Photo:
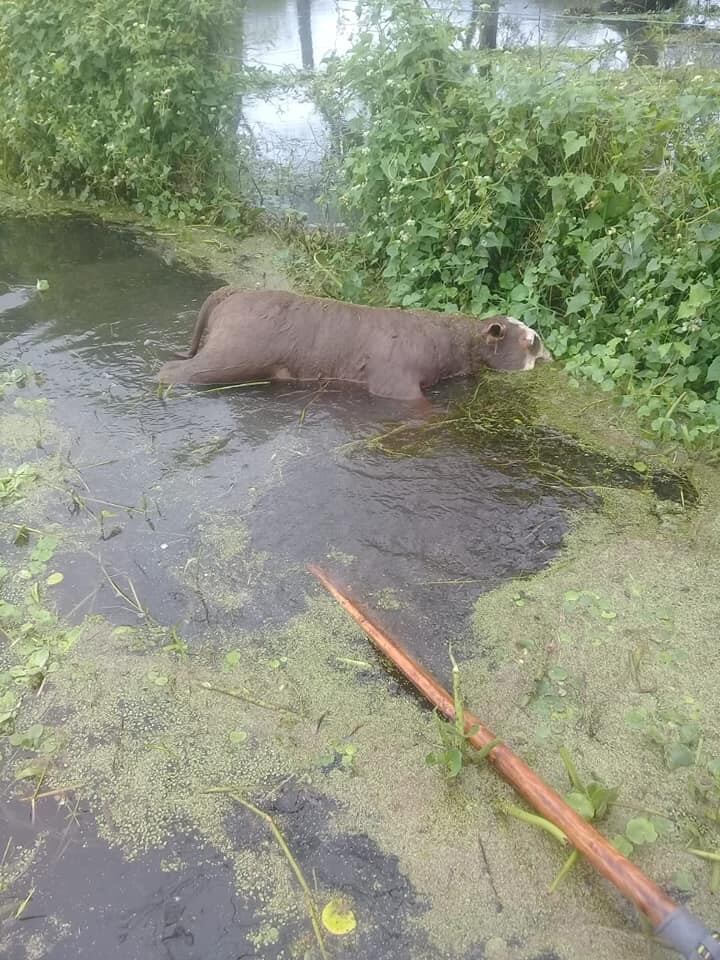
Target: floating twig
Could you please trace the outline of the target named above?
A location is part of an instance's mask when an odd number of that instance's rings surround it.
[[[269,380],[265,380],[261,381],[252,381],[232,384],[210,388],[203,391],[206,394],[225,391],[242,387],[263,386],[269,385],[272,382]]]
[[[506,813],[529,824],[544,830],[565,846],[567,842],[567,837],[565,833],[548,820],[512,804],[501,804],[501,809]]]
[[[283,705],[275,704],[257,698],[243,690],[237,689],[229,689],[216,686],[206,681],[200,681],[195,685],[207,691],[213,692],[252,704],[260,707],[266,709],[288,713],[295,716],[299,716],[298,712],[291,708]]]
[[[128,595],[117,583],[111,576],[98,556],[97,561],[100,568],[116,595],[121,599],[132,609],[141,616],[145,618],[150,622],[157,624],[157,622],[145,607],[143,607],[139,599],[131,579],[127,576],[128,583],[132,596]]]
[[[330,381],[325,381],[321,387],[317,390],[314,393],[307,403],[303,407],[300,413],[299,420],[300,426],[304,423],[307,412],[310,407],[328,387]]]
[[[320,922],[320,916],[313,895],[301,869],[278,826],[272,816],[243,797],[231,787],[218,787],[208,789],[205,793],[212,793],[225,794],[267,823],[279,846],[290,866],[302,890],[313,929],[318,945],[323,960],[327,960],[328,956],[324,945]]]
[[[77,784],[73,784],[42,792],[35,792],[33,795],[19,798],[21,802],[32,802],[49,797],[60,796],[66,793],[74,792],[84,785],[82,782]]]
[[[36,888],[32,887],[29,892],[25,899],[20,903],[16,910],[14,914],[14,920],[20,920],[25,910],[33,896]]]

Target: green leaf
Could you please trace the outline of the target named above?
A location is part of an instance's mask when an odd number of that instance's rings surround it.
[[[47,577],[46,582],[47,586],[53,586],[58,584],[62,582],[65,576],[60,572],[54,572]]]
[[[413,291],[404,296],[402,300],[402,306],[407,307],[415,305],[420,303],[424,296],[423,291]]]
[[[678,735],[680,742],[690,747],[695,746],[698,742],[700,735],[700,729],[697,723],[687,723],[681,725],[678,731]]]
[[[462,752],[456,748],[445,751],[444,758],[446,769],[446,775],[450,778],[456,777],[461,771],[463,763]]]
[[[26,545],[29,541],[29,531],[28,527],[23,525],[24,526],[19,527],[16,535],[13,541],[15,545],[21,546]]]
[[[590,293],[587,291],[581,291],[569,299],[566,306],[566,314],[571,315],[580,311],[590,303],[591,297]]]
[[[583,174],[572,177],[571,186],[575,195],[576,200],[580,201],[591,192],[594,186],[594,181],[593,177],[587,174]]]
[[[26,667],[29,672],[39,672],[43,670],[49,661],[50,651],[49,647],[43,646],[33,651],[26,661]]]
[[[673,874],[672,881],[673,885],[684,894],[692,891],[694,887],[694,880],[692,875],[687,869],[679,869]]]
[[[712,292],[703,283],[695,283],[690,287],[687,298],[680,305],[678,309],[678,318],[683,319],[696,316],[701,311],[703,307],[710,303],[712,299]]]
[[[619,834],[611,837],[611,844],[621,853],[625,856],[628,857],[634,852],[634,845],[624,836]]]
[[[714,382],[720,382],[720,352],[711,363],[707,371],[705,379],[707,383]]]
[[[587,788],[587,794],[594,808],[596,818],[601,818],[605,816],[609,808],[615,801],[619,793],[618,788],[608,788],[599,783],[591,782]]]
[[[625,836],[635,845],[641,845],[655,842],[658,837],[656,829],[652,822],[648,819],[643,817],[638,817],[630,820],[627,824],[625,830]]]
[[[422,154],[419,159],[419,161],[426,175],[430,176],[441,154],[441,151],[437,150],[429,154]]]
[[[654,826],[659,837],[672,831],[674,823],[666,818],[658,815],[653,815],[649,818]]]
[[[695,238],[701,242],[714,243],[720,239],[720,222],[707,222],[697,227],[694,232]]]
[[[510,300],[514,302],[526,302],[528,298],[529,290],[524,284],[518,284],[510,291]]]
[[[30,740],[35,741],[39,740],[42,736],[44,731],[44,725],[40,723],[35,723],[29,727],[26,735]]]
[[[566,794],[566,799],[570,806],[585,819],[589,821],[593,819],[595,812],[593,805],[588,797],[584,794],[574,791]]]
[[[37,765],[29,765],[24,767],[15,774],[15,780],[38,779],[45,774],[45,767]]]
[[[161,687],[166,686],[169,682],[169,677],[152,670],[147,673],[147,679],[157,686]]]
[[[577,131],[572,130],[564,133],[562,136],[564,143],[564,154],[566,159],[574,155],[586,146],[588,141],[586,136],[577,134]]]

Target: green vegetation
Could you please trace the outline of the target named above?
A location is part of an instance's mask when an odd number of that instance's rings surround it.
[[[472,750],[469,741],[477,732],[480,726],[474,724],[467,728],[462,692],[461,677],[459,667],[451,651],[450,655],[452,666],[454,716],[452,720],[446,720],[439,713],[435,714],[439,737],[443,748],[441,751],[428,754],[425,762],[430,766],[437,765],[447,779],[452,780],[458,776],[466,763],[482,762],[501,741],[495,738],[480,749]]]
[[[35,0],[8,0],[0,9],[0,175],[29,187],[65,196],[131,202],[138,211],[192,220],[210,216],[232,224],[243,212],[236,200],[240,153],[235,127],[242,76],[229,56],[239,41],[237,6],[229,0],[175,0],[170,4],[133,0],[120,4],[107,0],[69,0],[57,5]]]
[[[561,559],[518,589],[511,583],[478,599],[474,623],[480,642],[499,653],[508,666],[497,670],[513,688],[523,710],[506,721],[504,732],[510,740],[527,733],[527,719],[535,717],[529,748],[554,783],[557,764],[549,761],[548,748],[569,746],[561,755],[582,815],[591,814],[590,789],[572,771],[567,758],[578,756],[596,781],[617,784],[603,813],[613,844],[645,866],[651,857],[679,889],[687,889],[684,858],[670,865],[680,846],[709,865],[707,889],[712,893],[720,883],[715,861],[720,840],[720,769],[717,715],[711,708],[713,676],[707,669],[714,643],[713,595],[719,589],[713,563],[720,531],[716,514],[717,478],[711,470],[696,472],[702,491],[702,505],[669,517],[653,509],[645,494],[604,490],[604,514],[585,518],[576,528]],[[480,701],[487,691],[486,671],[464,664],[462,672],[470,704]]]
[[[339,275],[336,292],[358,298],[371,286],[380,296],[402,306],[479,313],[503,309],[537,326],[571,375],[590,378],[606,391],[618,387],[651,432],[660,438],[695,443],[717,438],[720,427],[719,289],[715,280],[720,268],[720,128],[715,119],[720,85],[718,75],[652,71],[596,72],[557,55],[542,65],[521,54],[484,59],[461,49],[455,29],[412,0],[399,0],[390,7],[373,4],[351,55],[332,64],[321,88],[327,111],[339,117],[355,111],[344,160],[342,201],[355,228],[348,250],[328,264]]]
[[[565,794],[565,799],[572,808],[589,822],[601,821],[607,818],[620,792],[618,788],[609,788],[596,781],[585,782],[580,776],[569,753],[565,748],[560,748],[560,757],[565,768],[572,789]],[[611,837],[613,845],[626,856],[631,856],[636,847],[655,842],[659,837],[673,829],[673,823],[662,815],[635,816],[627,822],[624,832]],[[502,809],[507,813],[544,830],[564,845],[567,841],[565,834],[549,821],[512,804],[503,804]],[[575,848],[568,856],[549,888],[550,894],[555,891],[582,857]]]

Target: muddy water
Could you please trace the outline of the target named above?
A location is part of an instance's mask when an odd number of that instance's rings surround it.
[[[507,400],[521,413],[498,434],[497,427],[458,435],[449,428],[397,432],[404,410],[353,391],[251,387],[222,392],[178,390],[161,400],[151,380],[161,358],[186,345],[194,312],[218,280],[169,267],[152,250],[123,232],[71,220],[0,224],[0,344],[3,368],[29,364],[43,379],[26,394],[46,397],[68,439],[65,454],[73,469],[63,515],[45,518],[72,528],[91,513],[98,525],[92,548],[63,556],[64,581],[57,593],[62,611],[74,620],[99,612],[116,625],[139,622],[131,597],[159,624],[176,625],[189,641],[214,627],[235,633],[280,624],[303,610],[313,586],[302,567],[319,562],[350,587],[432,667],[447,679],[447,643],[452,640],[460,657],[471,641],[467,623],[473,599],[504,580],[539,569],[561,550],[569,509],[593,508],[591,483],[644,484],[634,471],[577,449],[560,436],[532,430],[531,401],[520,383],[487,376],[488,406]],[[50,837],[34,876],[32,906],[13,927],[9,958],[117,957],[126,960],[280,957],[288,941],[261,948],[246,939],[258,902],[234,895],[228,860],[204,849],[200,866],[169,874],[161,869],[168,858],[194,863],[199,855],[192,837],[178,836],[170,846],[130,863],[96,837],[90,808],[83,806],[70,818],[45,812],[41,829]],[[273,800],[301,860],[328,888],[345,886],[376,920],[372,930],[354,947],[354,957],[425,957],[425,948],[404,931],[406,919],[422,909],[394,860],[363,835],[340,836],[318,846],[329,811],[323,798],[288,783]],[[0,825],[19,845],[31,845],[39,831],[20,804],[7,804]],[[439,418],[463,386],[436,390],[433,398]],[[526,417],[531,445],[514,421]],[[47,292],[36,291],[36,279],[48,280]],[[678,495],[671,480],[660,492]],[[6,536],[1,549],[13,554]]]
[[[405,414],[403,408],[350,391],[252,387],[230,392],[179,391],[162,401],[155,395],[152,377],[159,358],[185,346],[198,304],[220,281],[175,271],[119,233],[77,222],[3,226],[0,252],[11,302],[26,301],[3,312],[4,361],[11,366],[27,363],[44,376],[40,393],[49,399],[72,439],[70,456],[78,469],[77,494],[110,514],[101,547],[105,561],[132,578],[139,595],[148,595],[151,614],[163,623],[179,621],[188,614],[186,599],[163,578],[193,543],[197,526],[210,510],[247,525],[254,547],[285,566],[324,561],[335,551],[354,579],[368,593],[388,586],[428,596],[431,609],[441,597],[458,593],[454,582],[471,580],[475,592],[544,563],[559,549],[564,528],[563,509],[580,504],[584,496],[554,480],[545,482],[513,457],[499,466],[496,440],[483,460],[465,447],[441,439],[425,456],[391,455],[364,449],[359,440],[389,431]],[[248,615],[263,620],[286,615],[306,584],[283,586],[284,602],[276,598]],[[117,615],[117,596],[100,582],[92,609]],[[46,294],[33,290],[36,275],[50,282]],[[90,573],[81,562],[75,573],[78,588]],[[439,412],[448,398],[441,390],[436,395]]]

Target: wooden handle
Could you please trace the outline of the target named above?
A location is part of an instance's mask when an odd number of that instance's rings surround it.
[[[542,816],[560,828],[573,846],[657,927],[666,921],[679,906],[660,887],[610,844],[608,840],[574,810],[554,789],[547,784],[505,744],[500,743],[491,750],[488,758],[504,779]],[[357,605],[338,589],[324,572],[314,565],[309,565],[308,569],[359,625],[378,649],[394,664],[423,696],[447,718],[453,720],[455,712],[453,699],[447,690],[398,643],[372,622]],[[497,738],[472,713],[465,711],[465,729],[478,728],[468,740],[479,750]]]

